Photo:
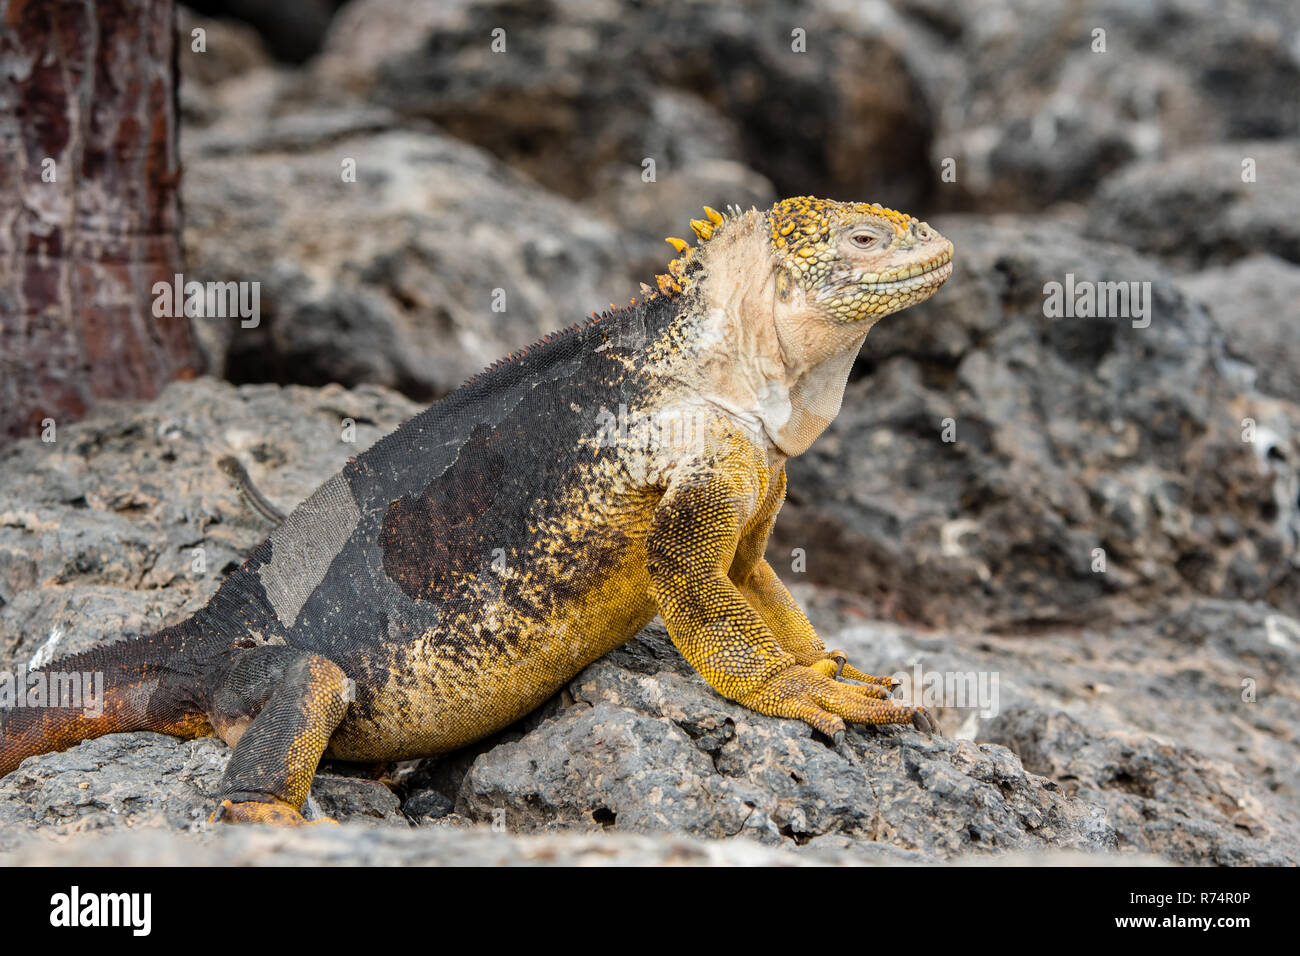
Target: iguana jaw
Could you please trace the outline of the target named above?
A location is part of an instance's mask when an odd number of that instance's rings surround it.
[[[919,260],[911,264],[895,267],[885,272],[872,272],[865,269],[857,270],[843,280],[830,285],[819,292],[817,299],[832,320],[840,320],[839,311],[861,298],[862,308],[851,321],[869,320],[873,324],[885,316],[928,298],[950,277],[952,270],[952,245],[940,236],[941,241],[928,244],[926,248],[909,257]]]

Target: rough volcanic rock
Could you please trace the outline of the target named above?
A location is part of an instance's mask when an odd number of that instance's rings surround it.
[[[1101,184],[1089,205],[1088,233],[1096,238],[1123,243],[1184,270],[1229,263],[1251,254],[1268,254],[1300,264],[1300,138],[1277,142],[1253,141],[1215,144],[1184,151],[1170,158],[1132,164]],[[1245,161],[1253,162],[1249,180],[1243,179]],[[1225,289],[1227,299],[1236,293]]]
[[[837,752],[805,726],[759,715],[719,697],[690,669],[660,629],[652,628],[622,649],[591,666],[568,686],[573,702],[518,740],[501,743],[476,759],[462,783],[456,808],[470,818],[487,818],[501,809],[509,826],[527,830],[562,828],[660,830],[720,838],[744,834],[770,844],[845,843],[883,844],[933,859],[971,853],[1061,847],[1103,850],[1114,838],[1086,805],[1060,799],[1055,787],[1026,773],[1004,749],[983,744],[922,735],[913,729],[849,732],[846,752]]]
[[[1189,0],[1157,0],[1141,4],[1110,0],[1045,5],[1032,0],[984,0],[956,5],[937,0],[902,0],[892,5],[902,17],[883,16],[877,5],[847,4],[870,27],[894,37],[934,110],[933,166],[953,160],[957,180],[941,184],[936,200],[993,211],[1041,209],[1059,200],[1087,200],[1099,180],[1132,161],[1180,156],[1214,141],[1295,137],[1300,131],[1300,64],[1294,54],[1300,23],[1295,5],[1284,0],[1255,0],[1234,4]]]
[[[38,832],[45,837],[117,829],[133,830],[162,827],[179,830],[201,830],[217,805],[216,796],[231,750],[216,737],[185,741],[149,732],[110,735],[84,742],[64,752],[45,755],[23,763],[18,770],[0,780],[0,849],[9,849],[23,834]],[[321,773],[313,782],[309,816],[327,816],[335,819],[406,827],[406,820],[398,810],[398,799],[380,782]]]
[[[1192,297],[1201,301],[1224,332],[1228,347],[1235,356],[1252,367],[1256,375],[1254,384],[1259,391],[1300,403],[1300,309],[1300,266],[1270,254],[1251,255],[1224,267],[1207,269],[1177,278],[1176,284]]]
[[[1295,728],[1300,725],[1300,623],[1264,604],[1195,599],[1135,624],[1014,636],[989,633],[952,636],[870,620],[870,608],[851,596],[802,587],[796,593],[823,634],[869,670],[891,674],[910,688],[927,686],[921,701],[934,709],[949,736],[1005,744],[1021,755],[1028,769],[1052,778],[1065,792],[1079,796],[1115,829],[1121,853],[1150,852],[1184,863],[1271,863],[1300,861],[1300,756]],[[926,681],[943,680],[944,692],[932,698]]]
[[[782,194],[889,195],[905,206],[926,193],[932,184],[926,170],[932,110],[895,45],[878,31],[830,3],[790,4],[765,0],[740,7],[697,1],[659,0],[634,4],[565,0],[523,5],[511,2],[458,2],[431,6],[409,0],[357,0],[339,14],[316,68],[321,86],[349,90],[410,116],[432,119],[453,135],[483,147],[559,193],[574,199],[589,199],[592,177],[614,163],[638,171],[647,156],[661,164],[661,180],[671,176],[690,141],[722,147],[707,158],[742,161],[774,182]],[[737,135],[716,138],[716,123],[703,111],[692,128],[663,122],[657,106],[664,90],[697,94]]]
[[[744,154],[735,123],[694,94],[672,89],[656,89],[651,92],[641,162],[608,162],[592,175],[590,192],[582,197],[583,203],[631,234],[652,240],[647,259],[638,265],[647,277],[663,270],[663,246],[658,242],[667,236],[689,235],[689,219],[698,218],[703,204],[722,209],[731,203],[742,208],[770,206],[780,197],[769,179],[739,160]],[[644,158],[655,159],[654,180],[648,181]]]
[[[650,156],[661,166],[660,183],[677,176],[704,192],[676,214],[713,199],[707,186],[746,188],[738,169],[704,176],[696,161],[726,161],[748,167],[774,183],[779,193],[884,199],[907,209],[932,200],[954,208],[1039,209],[1061,200],[1086,200],[1101,179],[1135,160],[1161,160],[1220,140],[1279,139],[1300,135],[1299,70],[1294,54],[1300,18],[1285,0],[1255,0],[1227,6],[1205,0],[1164,0],[1140,5],[1104,0],[1051,8],[1025,0],[991,0],[955,5],[936,0],[757,2],[740,7],[674,0],[633,3],[563,0],[521,5],[507,0],[461,0],[432,4],[411,0],[352,0],[333,19],[322,54],[310,65],[311,97],[361,99],[440,124],[455,137],[477,144],[562,195],[612,209],[622,182]],[[709,108],[683,123],[664,120],[663,99],[684,94]],[[936,173],[954,163],[955,180]]]
[[[1121,845],[1161,855],[1176,862],[1204,865],[1294,865],[1296,844],[1280,845],[1264,839],[1272,830],[1251,790],[1251,785],[1232,768],[1154,735],[1127,732],[1097,733],[1067,715],[1033,710],[1014,710],[1002,715],[989,729],[989,738],[1011,747],[1033,770],[1063,782],[1063,788],[1092,804],[1106,807],[1105,822],[1117,831]]]
[[[171,385],[154,404],[111,407],[87,421],[59,429],[55,443],[21,442],[0,450],[0,644],[0,667],[25,668],[34,654],[69,654],[104,640],[154,630],[193,612],[206,601],[231,565],[237,564],[271,529],[244,506],[215,460],[230,453],[241,459],[262,491],[287,512],[355,454],[411,416],[419,408],[395,393],[375,388],[243,386],[201,379],[193,383]]]
[[[204,320],[225,376],[237,381],[377,383],[423,398],[449,391],[499,357],[634,293],[638,284],[624,271],[635,257],[618,231],[558,197],[546,193],[479,150],[431,131],[389,130],[393,117],[378,110],[322,110],[273,116],[250,126],[233,143],[224,128],[211,128],[193,142],[185,179],[187,280],[258,282],[261,322],[250,329],[234,318]]]

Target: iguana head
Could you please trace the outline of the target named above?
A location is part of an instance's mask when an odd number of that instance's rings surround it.
[[[704,206],[707,220],[690,220],[702,247],[717,235],[753,226],[759,216],[768,242],[767,256],[772,267],[778,297],[786,303],[799,294],[804,304],[821,310],[827,322],[849,325],[877,319],[928,298],[951,276],[953,245],[925,222],[876,204],[836,202],[808,196],[783,200],[764,213],[731,211],[726,215]],[[706,258],[681,239],[667,239],[680,254],[658,278],[661,292],[681,291],[701,269]]]
[[[876,204],[851,203],[801,197],[782,200],[767,211],[730,209],[725,215],[705,206],[706,219],[690,221],[700,243],[693,248],[679,238],[667,240],[679,253],[658,280],[661,293],[697,292],[706,332],[697,337],[708,354],[697,351],[692,361],[705,370],[699,389],[717,404],[735,408],[761,421],[771,441],[787,455],[800,454],[838,412],[849,371],[866,334],[878,319],[929,298],[949,277],[952,269],[953,244],[924,222]]]
[[[774,257],[778,262],[777,295],[787,300],[795,287],[802,289],[808,302],[823,309],[829,322],[854,323],[880,318],[928,298],[951,275],[953,244],[924,222],[876,204],[842,203],[800,196],[777,203],[765,217]]]

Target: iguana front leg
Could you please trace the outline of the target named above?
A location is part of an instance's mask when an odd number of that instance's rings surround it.
[[[897,682],[890,678],[867,674],[848,664],[843,650],[828,650],[807,617],[764,556],[768,539],[786,494],[786,473],[782,464],[760,511],[750,522],[739,542],[729,575],[747,601],[757,610],[772,631],[779,645],[794,656],[797,661],[833,678],[841,677],[874,685],[870,695],[884,699]]]
[[[729,452],[709,457],[707,462],[681,467],[657,507],[646,544],[651,592],[674,642],[690,664],[721,694],[763,714],[801,719],[833,739],[845,730],[845,720],[860,723],[911,723],[924,731],[932,728],[924,710],[878,699],[880,688],[836,681],[820,668],[803,664],[779,643],[769,625],[728,575],[746,524],[767,497],[768,473],[760,452],[742,440],[732,442]]]

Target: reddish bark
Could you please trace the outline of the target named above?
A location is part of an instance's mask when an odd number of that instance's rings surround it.
[[[181,271],[175,7],[171,0],[0,0],[0,191],[0,441],[37,434],[42,419],[68,420],[82,415],[103,398],[151,398],[172,378],[193,376],[202,364],[189,320],[183,316],[154,318],[152,286]],[[42,179],[45,159],[54,160],[55,183]]]

